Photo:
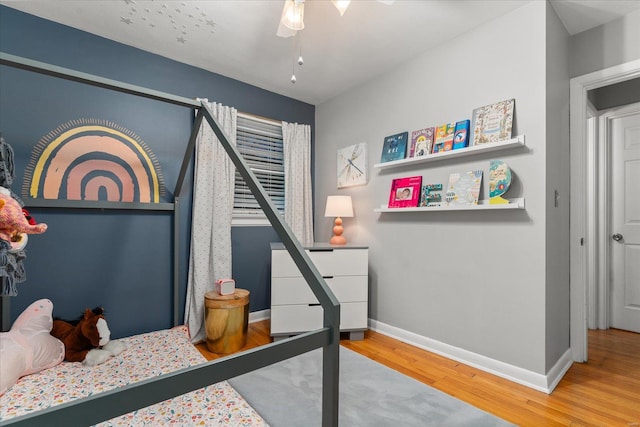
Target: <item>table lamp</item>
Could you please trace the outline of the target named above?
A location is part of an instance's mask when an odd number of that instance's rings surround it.
[[[342,245],[346,244],[346,240],[342,235],[343,231],[342,222],[342,217],[353,217],[353,210],[351,196],[328,196],[326,206],[325,217],[335,217],[335,224],[333,228],[333,236],[330,240],[330,244],[337,245]]]

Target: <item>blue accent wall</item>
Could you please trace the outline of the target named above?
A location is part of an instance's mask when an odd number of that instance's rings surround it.
[[[45,234],[30,236],[26,262],[27,281],[18,285],[18,296],[11,298],[11,321],[36,299],[49,298],[54,302],[54,315],[63,318],[75,318],[87,307],[104,306],[114,338],[173,326],[172,297],[172,214],[161,212],[102,211],[85,209],[31,208],[30,212],[38,222],[45,222],[50,227]],[[204,98],[234,107],[240,111],[280,120],[314,125],[315,107],[241,82],[8,8],[0,5],[0,51],[189,98]],[[7,67],[0,65],[0,132],[15,151],[16,177],[11,189],[20,196],[25,172],[33,147],[44,135],[70,120],[91,118],[111,121],[137,134],[156,156],[161,168],[167,191],[164,201],[171,201],[193,118],[192,110]],[[279,240],[272,227],[233,227],[232,232],[233,254],[233,274],[238,286],[251,291],[250,311],[267,309],[270,303],[270,242]],[[179,316],[183,318],[188,266],[191,208],[192,168],[190,168],[181,199],[179,252],[181,258]]]

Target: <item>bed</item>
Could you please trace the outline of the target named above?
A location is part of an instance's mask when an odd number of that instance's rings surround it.
[[[100,365],[89,367],[77,362],[63,362],[54,367],[23,377],[0,398],[0,421],[7,421],[17,417],[111,390],[157,376],[203,363],[207,361],[190,342],[186,325],[125,338],[118,340],[126,346],[126,351]],[[226,380],[200,389],[100,423],[99,426],[192,425],[267,426],[265,421]]]
[[[322,381],[322,426],[338,426],[339,344],[340,304],[242,157],[223,132],[206,103],[44,63],[0,52],[0,64],[11,67],[193,109],[197,111],[196,119],[187,145],[171,204],[164,203],[158,208],[173,212],[174,245],[173,250],[174,276],[173,299],[174,327],[179,325],[178,312],[178,276],[180,269],[177,244],[179,233],[179,203],[184,179],[193,156],[197,132],[203,120],[208,122],[228,155],[254,196],[324,310],[324,322],[322,328],[247,351],[204,363],[184,357],[188,350],[182,349],[178,355],[158,351],[175,359],[176,367],[157,370],[154,362],[139,369],[140,379],[132,383],[126,369],[118,368],[119,356],[105,364],[99,386],[88,384],[88,391],[75,391],[77,384],[87,381],[87,373],[66,363],[23,379],[1,401],[3,417],[0,425],[40,426],[45,425],[92,425],[107,421],[115,423],[134,424],[129,417],[156,417],[166,417],[179,425],[178,413],[187,415],[187,407],[196,403],[209,407],[213,399],[232,400],[240,415],[258,423],[263,422],[225,380],[319,348],[323,348]],[[32,385],[30,389],[21,389],[27,382],[61,380],[74,370],[80,375],[72,384],[64,380],[66,395],[48,396],[40,385]],[[14,394],[31,393],[27,398],[33,401],[29,409],[13,401],[5,408],[5,400]],[[114,206],[107,203],[79,201],[67,207],[110,209]],[[134,349],[138,339],[157,341],[159,335],[144,335],[126,339]],[[114,209],[156,209],[129,203],[116,205]],[[178,334],[179,328],[153,334]],[[130,349],[128,354],[134,359],[141,355]],[[198,420],[187,419],[186,425],[198,424]],[[38,207],[53,207],[45,201]],[[201,425],[215,425],[215,423],[202,421]],[[8,305],[8,301],[3,297],[3,309]],[[189,398],[181,395],[194,392]],[[149,421],[147,425],[162,424]],[[7,314],[3,311],[3,324]],[[109,384],[102,383],[108,378]]]

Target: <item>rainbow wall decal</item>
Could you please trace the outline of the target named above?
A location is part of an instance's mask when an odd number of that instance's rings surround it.
[[[154,155],[136,134],[114,123],[96,119],[80,119],[65,123],[43,137],[33,149],[30,161],[26,169],[22,192],[24,198],[149,203],[160,203],[160,197],[164,195],[164,185],[159,165]]]

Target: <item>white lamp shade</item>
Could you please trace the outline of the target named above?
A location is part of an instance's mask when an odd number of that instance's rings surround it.
[[[328,196],[327,199],[325,214],[325,217],[353,217],[353,209],[351,196]]]
[[[304,0],[286,0],[283,10],[280,23],[291,30],[298,31],[304,29]]]
[[[350,3],[350,0],[331,0],[334,5],[338,10],[341,16],[343,16]]]

